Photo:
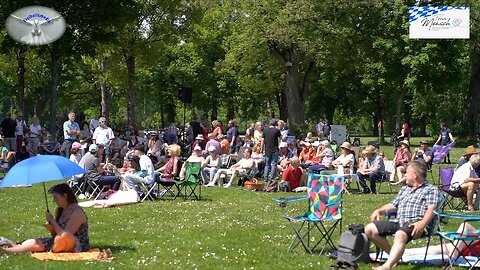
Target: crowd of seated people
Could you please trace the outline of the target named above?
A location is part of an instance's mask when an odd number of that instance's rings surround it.
[[[272,175],[268,174],[268,182],[272,178],[278,181],[300,175],[304,176],[308,173],[328,173],[341,172],[345,174],[357,174],[365,193],[376,192],[375,183],[384,173],[383,156],[367,146],[358,159],[348,142],[342,143],[339,152],[328,141],[324,131],[317,136],[310,132],[301,140],[291,139],[284,121],[270,121],[267,126],[263,121],[254,122],[246,130],[245,136],[240,135],[238,128],[233,120],[229,120],[225,126],[219,120],[214,120],[210,123],[193,121],[183,130],[179,129],[175,123],[171,123],[164,131],[157,130],[145,132],[130,125],[124,133],[114,131],[103,147],[111,152],[97,157],[101,164],[110,162],[117,167],[129,168],[130,163],[135,164],[138,157],[138,169],[121,172],[125,189],[134,188],[140,184],[150,185],[155,181],[171,181],[179,178],[185,174],[185,164],[180,162],[184,153],[192,153],[188,160],[201,163],[201,179],[205,186],[213,186],[226,176],[225,187],[230,187],[238,176],[249,177],[254,168],[257,173],[253,177],[262,178],[267,158],[275,163],[275,169],[268,168]],[[59,154],[64,146],[51,135],[38,128],[38,122],[33,117],[30,142],[39,137],[37,151],[27,144],[21,145],[16,156],[2,146],[2,160],[18,160],[14,156],[25,158],[36,152],[43,154]],[[99,126],[93,127],[92,123],[82,122],[77,131],[68,134],[67,138],[72,138],[68,158],[77,163],[88,153],[91,145],[96,141],[92,139],[95,131]],[[429,164],[434,156],[424,141],[412,154],[409,140],[404,140],[394,159],[398,180],[403,179],[406,163],[411,160],[422,159]],[[266,156],[264,150],[266,129],[276,128],[281,133],[272,155]],[[228,155],[234,160],[233,165],[221,164],[224,155]],[[296,178],[290,186],[294,190],[300,180]],[[116,181],[107,186],[117,188]],[[298,164],[291,164],[294,157]],[[365,184],[368,178],[370,187]]]

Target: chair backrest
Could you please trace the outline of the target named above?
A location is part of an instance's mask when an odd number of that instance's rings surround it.
[[[221,167],[224,168],[230,168],[232,160],[231,156],[228,154],[222,154],[220,158],[221,158]]]
[[[308,175],[307,192],[310,199],[309,211],[309,215],[313,217],[325,219],[333,219],[337,220],[342,218],[341,204],[340,204],[342,197],[342,192],[344,188],[344,177],[337,175],[324,175],[311,173]]]
[[[360,147],[358,147],[352,146],[351,149],[352,153],[353,151],[354,157],[354,171],[355,173],[357,168],[358,168],[359,161],[360,155],[359,157],[360,151]]]
[[[453,177],[454,172],[454,168],[453,167],[449,167],[447,168],[439,168],[439,178],[441,182],[441,189],[447,191],[448,191]]]
[[[192,162],[186,161],[185,166],[185,181],[193,183],[198,183],[200,179],[201,167],[201,163],[199,162]]]
[[[392,181],[394,179],[395,175],[395,162],[392,161],[394,160],[384,160],[383,163],[385,166],[385,176],[389,179],[386,179]]]

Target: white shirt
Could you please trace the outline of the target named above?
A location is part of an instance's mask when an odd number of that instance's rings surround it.
[[[42,129],[40,125],[35,125],[31,124],[29,128],[31,133],[30,136],[32,138],[40,137],[39,136],[41,132],[41,128]]]
[[[101,144],[105,146],[108,145],[108,142],[115,137],[111,128],[107,126],[102,127],[100,126],[95,129],[92,139],[94,139],[96,143],[97,144]]]
[[[349,153],[351,154],[345,155],[343,154],[338,157],[334,162],[339,162],[339,164],[345,165],[348,161],[352,161],[351,162],[349,165],[350,168],[353,168],[354,162],[354,158],[353,154]]]
[[[149,183],[153,181],[154,177],[154,166],[150,158],[146,155],[142,155],[140,158],[139,163],[141,170],[145,170],[147,174],[144,178]]]
[[[477,178],[476,173],[470,162],[467,162],[458,168],[454,173],[450,186],[450,190],[454,190],[457,186],[459,186],[463,184],[466,178]]]
[[[15,135],[18,136],[23,136],[24,134],[24,126],[26,126],[26,122],[23,120],[19,120],[15,121],[17,122],[18,131],[15,132]]]

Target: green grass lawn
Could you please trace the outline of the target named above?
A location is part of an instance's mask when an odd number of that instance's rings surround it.
[[[324,256],[314,256],[306,254],[303,249],[297,248],[293,253],[287,253],[287,248],[293,237],[293,232],[286,220],[281,218],[280,209],[271,198],[276,197],[295,196],[299,194],[263,193],[244,191],[237,187],[229,189],[217,188],[202,189],[202,201],[165,200],[149,201],[135,205],[103,209],[86,209],[90,225],[90,239],[93,247],[110,248],[116,257],[112,262],[41,262],[26,255],[0,255],[0,269],[192,269],[327,269],[335,262]],[[0,189],[0,235],[16,241],[48,235],[43,227],[45,206],[42,186],[37,184],[30,188]],[[360,194],[344,195],[344,214],[343,231],[352,223],[367,223],[370,215],[374,209],[392,199],[394,194],[365,195]],[[305,211],[305,203],[299,202],[288,206],[289,211],[300,214]],[[438,269],[401,264],[397,269]],[[463,152],[463,148],[453,149],[452,160],[456,161]],[[393,150],[390,146],[381,146],[382,150],[391,158]],[[426,245],[426,239],[411,242],[410,247]],[[359,269],[371,269],[372,265],[363,264]],[[449,222],[448,227],[455,228],[459,223]],[[439,165],[435,165],[433,174],[437,175]],[[390,191],[384,184],[381,191]],[[338,243],[338,234],[335,234],[334,241]],[[51,208],[54,205],[49,197]],[[412,144],[418,142],[415,137]],[[48,186],[55,184],[51,181]]]

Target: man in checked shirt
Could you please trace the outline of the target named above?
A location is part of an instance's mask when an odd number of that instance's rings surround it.
[[[372,269],[390,269],[394,267],[404,253],[405,245],[410,241],[421,237],[427,234],[426,228],[434,216],[433,212],[441,200],[441,194],[438,188],[425,180],[427,173],[426,163],[416,160],[409,163],[406,172],[406,184],[391,202],[375,210],[370,217],[370,223],[365,228],[365,232],[369,239],[379,247],[390,255],[388,259],[382,266]],[[381,221],[380,218],[386,212],[397,212],[397,220],[391,221]],[[394,234],[394,241],[391,247],[385,236]]]

